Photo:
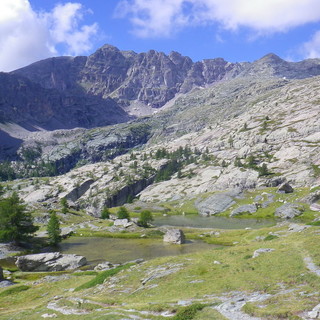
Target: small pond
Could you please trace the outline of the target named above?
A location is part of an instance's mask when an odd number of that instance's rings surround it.
[[[147,260],[158,257],[167,256],[173,256],[195,252],[208,249],[214,249],[220,246],[209,244],[202,241],[195,240],[189,241],[182,245],[177,245],[164,243],[161,239],[120,239],[96,237],[91,237],[87,238],[81,237],[72,237],[65,240],[60,244],[60,252],[67,254],[76,254],[85,256],[90,264],[95,264],[106,261],[113,263],[122,263],[141,258]]]
[[[229,229],[238,229],[251,228],[255,229],[260,228],[271,226],[276,223],[272,220],[260,219],[262,220],[254,219],[245,219],[233,218],[210,216],[212,217],[205,217],[198,215],[185,215],[187,216],[179,215],[168,215],[166,216],[158,216],[154,217],[153,225],[158,226],[170,226],[183,227],[206,228]]]

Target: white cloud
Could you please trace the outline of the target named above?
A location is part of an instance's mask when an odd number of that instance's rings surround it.
[[[10,71],[26,65],[35,61],[59,54],[77,55],[88,52],[92,47],[92,40],[98,29],[97,24],[87,25],[80,25],[84,10],[81,4],[77,3],[58,4],[51,12],[44,12],[38,13],[33,10],[28,0],[1,0],[0,5],[0,71]],[[64,48],[62,53],[58,48]]]
[[[318,31],[313,35],[312,39],[304,44],[303,45],[301,49],[302,53],[305,58],[319,58],[320,56],[320,31]]]
[[[227,30],[235,30],[240,27],[248,27],[260,34],[288,31],[288,29],[312,22],[320,21],[320,0],[219,0],[122,0],[118,7],[117,14],[122,17],[129,16],[134,27],[135,34],[141,37],[160,36],[168,36],[183,26],[198,25],[202,24],[219,23],[221,27]]]

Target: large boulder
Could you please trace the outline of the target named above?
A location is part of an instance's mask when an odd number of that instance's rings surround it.
[[[133,222],[131,222],[127,219],[117,219],[115,220],[114,221],[114,226],[119,227],[127,228],[133,225]]]
[[[207,216],[214,215],[224,211],[231,207],[235,202],[233,198],[234,197],[238,195],[239,195],[239,193],[233,192],[227,192],[223,193],[218,193],[211,196],[207,198],[203,201],[196,203],[196,206],[198,210],[200,215]]]
[[[44,253],[28,255],[18,257],[16,262],[16,266],[22,271],[41,272],[54,271],[73,270],[85,265],[86,265],[87,261],[85,257],[72,254],[62,254],[58,252],[53,252],[51,253]]]
[[[286,183],[283,183],[279,186],[278,191],[280,193],[293,193],[294,189],[292,187],[289,183],[285,182]]]
[[[302,214],[303,212],[303,207],[300,205],[292,203],[287,203],[276,209],[275,213],[275,217],[278,217],[284,219],[291,219]]]
[[[185,243],[185,237],[183,231],[179,229],[168,229],[165,234],[163,240],[165,242],[167,242],[175,244],[181,244]]]

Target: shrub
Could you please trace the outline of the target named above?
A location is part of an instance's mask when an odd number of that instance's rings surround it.
[[[143,210],[140,214],[140,218],[138,222],[139,225],[146,228],[147,227],[149,226],[149,223],[153,221],[153,217],[150,211],[148,210]]]
[[[110,212],[108,208],[107,207],[103,207],[102,211],[101,212],[101,219],[109,219],[110,217]]]
[[[128,210],[124,207],[120,207],[117,213],[118,220],[119,219],[130,219],[130,216]]]

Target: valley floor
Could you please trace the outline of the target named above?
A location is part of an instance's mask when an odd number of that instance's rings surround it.
[[[320,315],[319,299],[320,295],[320,231],[319,227],[287,222],[283,222],[271,227],[258,229],[224,230],[213,230],[185,229],[187,239],[201,236],[209,243],[227,243],[232,245],[203,250],[190,254],[157,258],[117,270],[113,273],[88,271],[45,273],[24,273],[17,271],[10,274],[16,284],[10,287],[0,289],[0,319],[34,319],[47,318],[70,319],[195,319],[237,319],[241,320],[268,319],[317,319]]]

